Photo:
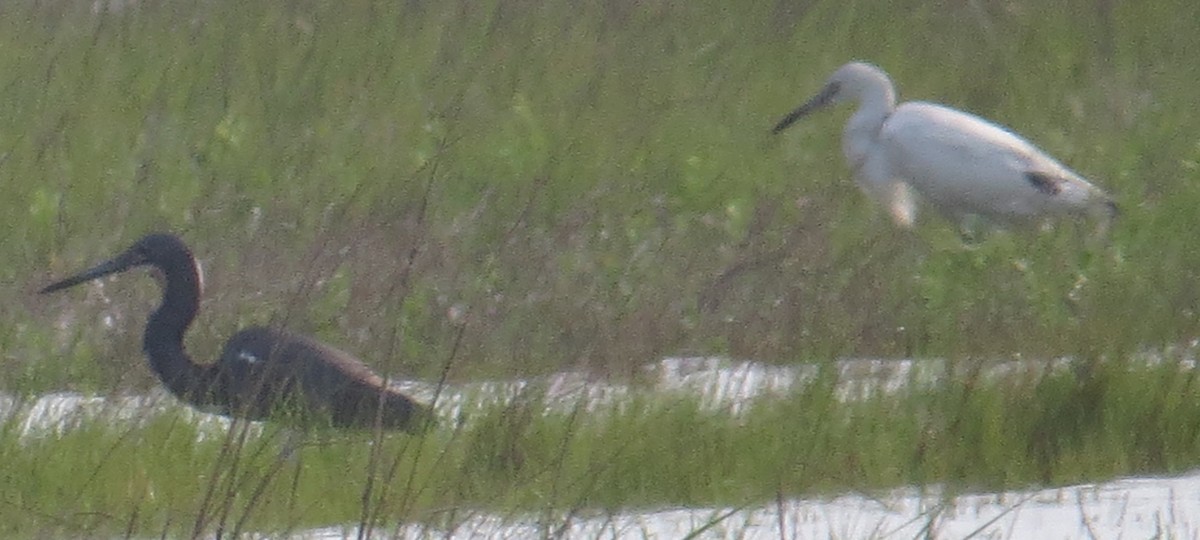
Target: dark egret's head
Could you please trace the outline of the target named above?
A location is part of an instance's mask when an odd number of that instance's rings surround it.
[[[43,294],[53,292],[142,266],[150,266],[164,272],[173,270],[194,272],[197,285],[201,282],[200,270],[189,250],[182,240],[172,234],[151,234],[142,238],[129,248],[112,259],[105,261],[77,274],[47,286],[38,292]]]

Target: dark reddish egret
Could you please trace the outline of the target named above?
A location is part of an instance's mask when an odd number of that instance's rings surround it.
[[[40,293],[49,293],[144,265],[159,269],[165,282],[161,304],[149,317],[144,334],[143,347],[151,368],[173,395],[200,410],[253,420],[276,419],[309,425],[319,421],[335,427],[397,429],[412,432],[422,432],[433,418],[429,408],[390,388],[383,379],[355,357],[303,335],[276,328],[254,327],[240,331],[227,342],[216,364],[198,365],[185,350],[182,337],[198,313],[202,285],[200,271],[191,252],[181,239],[171,234],[150,234],[119,255],[74,276],[44,287]]]
[[[818,94],[781,120],[772,130],[777,134],[813,111],[842,102],[857,102],[858,110],[849,118],[842,136],[843,152],[861,187],[870,197],[885,206],[897,224],[910,228],[915,221],[917,197],[925,200],[949,218],[962,224],[967,216],[978,216],[998,224],[1022,224],[1064,214],[1090,214],[1102,216],[1105,228],[1116,212],[1116,206],[1105,192],[1013,132],[974,115],[928,102],[907,102],[897,106],[893,83],[881,69],[867,63],[851,62],[836,70]]]

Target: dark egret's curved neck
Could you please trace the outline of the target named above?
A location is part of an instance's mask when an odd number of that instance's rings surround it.
[[[197,364],[186,351],[183,344],[183,337],[198,312],[201,292],[200,271],[189,253],[184,252],[156,265],[163,273],[166,281],[161,304],[150,316],[145,329],[143,348],[151,367],[167,388],[180,399],[193,405],[204,407],[216,403],[216,367]]]

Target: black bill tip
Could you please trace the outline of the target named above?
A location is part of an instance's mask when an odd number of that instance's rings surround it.
[[[38,294],[51,293],[112,274],[124,271],[140,263],[141,259],[130,251],[116,258],[106,261],[80,273],[51,284],[41,289]]]
[[[789,127],[801,118],[832,103],[834,98],[838,93],[841,85],[836,82],[831,82],[824,87],[820,92],[805,103],[787,115],[776,124],[772,129],[772,134],[778,134]]]

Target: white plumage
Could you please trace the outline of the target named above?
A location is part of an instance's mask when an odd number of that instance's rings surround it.
[[[884,71],[870,64],[855,62],[839,67],[816,96],[781,120],[773,129],[776,134],[813,111],[844,101],[858,101],[859,107],[846,124],[842,139],[843,151],[860,187],[872,198],[887,208],[897,225],[912,227],[916,217],[916,194],[949,218],[962,224],[967,216],[975,215],[1000,224],[1015,225],[1036,222],[1051,216],[1100,214],[1108,221],[1116,214],[1116,205],[1104,192],[1021,137],[980,117],[933,103],[909,102],[896,106],[894,86]]]

